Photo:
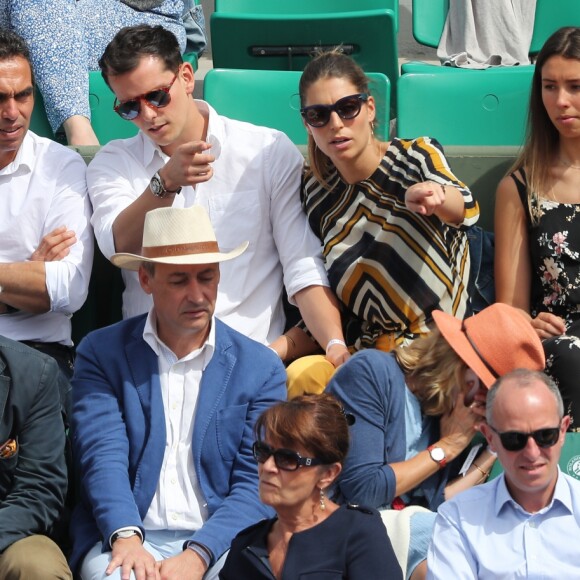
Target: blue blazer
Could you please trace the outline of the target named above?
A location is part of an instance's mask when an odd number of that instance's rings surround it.
[[[78,346],[73,382],[73,447],[78,474],[80,478],[82,500],[73,513],[71,529],[73,544],[71,568],[75,569],[89,549],[99,540],[103,541],[103,551],[109,549],[108,541],[113,531],[126,526],[143,527],[142,521],[152,501],[160,474],[166,441],[166,433],[157,356],[142,338],[146,317],[142,315],[91,333]],[[202,376],[192,439],[193,460],[200,486],[206,500],[209,517],[203,527],[192,534],[191,539],[208,547],[216,559],[228,549],[233,538],[241,529],[273,513],[259,501],[257,467],[251,451],[254,423],[262,412],[276,402],[286,398],[286,373],[281,361],[272,351],[214,319],[216,324],[216,349]]]

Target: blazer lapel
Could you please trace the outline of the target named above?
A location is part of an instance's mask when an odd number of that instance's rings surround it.
[[[141,458],[136,470],[134,489],[134,494],[142,516],[144,516],[154,495],[164,455],[166,437],[165,422],[157,356],[143,339],[144,320],[133,333],[132,339],[126,346],[126,355],[135,388],[140,399],[145,420],[149,428]]]
[[[236,362],[236,357],[229,351],[232,344],[225,327],[221,322],[214,318],[216,325],[216,347],[213,357],[203,373],[194,424],[192,446],[194,464],[197,474],[201,473],[201,452],[203,440],[207,432],[208,426],[216,413],[221,400],[228,387],[231,375]]]

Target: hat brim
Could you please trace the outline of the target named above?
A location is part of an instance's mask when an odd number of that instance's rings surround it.
[[[137,271],[144,262],[152,263],[182,265],[196,265],[217,263],[233,259],[241,255],[247,248],[250,242],[246,241],[230,252],[199,253],[155,258],[147,258],[139,255],[128,253],[117,253],[111,256],[111,262],[117,267],[128,270]]]
[[[457,354],[464,362],[478,377],[488,389],[492,386],[497,379],[488,369],[470,343],[462,329],[462,321],[442,311],[436,310],[432,313],[436,325],[444,338]]]

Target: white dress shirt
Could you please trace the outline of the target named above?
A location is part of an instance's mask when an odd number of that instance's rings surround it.
[[[46,286],[50,300],[50,311],[43,314],[34,314],[21,311],[0,316],[0,334],[15,340],[27,340],[43,342],[57,342],[71,346],[71,314],[81,307],[87,296],[93,257],[93,237],[90,221],[91,210],[85,182],[86,165],[81,156],[66,147],[28,131],[14,161],[0,171],[0,263],[24,262],[29,260],[45,235],[60,226],[65,226],[76,233],[77,240],[66,257],[59,261],[45,262]]]
[[[221,276],[215,315],[235,329],[262,343],[269,343],[282,333],[285,321],[282,305],[282,290],[284,285],[290,297],[310,285],[328,285],[319,241],[310,228],[301,206],[299,191],[303,160],[301,154],[284,134],[275,130],[221,117],[204,101],[196,101],[201,113],[209,119],[206,141],[212,146],[209,152],[217,158],[213,164],[214,175],[209,181],[193,187],[184,187],[181,194],[175,196],[173,207],[188,207],[196,203],[207,208],[221,251],[229,251],[246,240],[250,242],[248,250],[238,258],[220,264]],[[98,243],[105,256],[110,257],[115,251],[112,227],[117,216],[145,190],[153,174],[167,162],[168,158],[141,131],[135,138],[110,142],[101,149],[89,166],[87,180],[94,211],[92,221]],[[151,305],[150,297],[141,290],[136,273],[123,270],[126,289],[123,298],[123,316],[127,317],[147,312]]]
[[[202,347],[178,360],[176,356],[158,337],[154,311],[150,310],[144,329],[143,339],[153,350],[158,357],[161,388],[166,431],[166,446],[159,479],[155,494],[143,522],[144,528],[150,530],[181,530],[194,531],[200,529],[208,516],[207,505],[200,488],[193,461],[192,448],[192,436],[200,384],[203,372],[210,361],[215,350],[215,324],[213,320],[208,338]]]
[[[580,579],[580,560],[578,546],[580,535],[580,482],[559,471],[553,499],[548,506],[536,513],[529,513],[513,500],[507,488],[503,474],[489,483],[477,486],[459,494],[439,507],[428,555],[428,579],[449,580],[554,579]]]

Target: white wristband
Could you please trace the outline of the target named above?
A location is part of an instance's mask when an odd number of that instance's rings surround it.
[[[343,340],[339,339],[331,339],[327,344],[326,348],[326,352],[328,352],[329,348],[334,345],[341,345],[345,347],[346,349],[346,344]]]

